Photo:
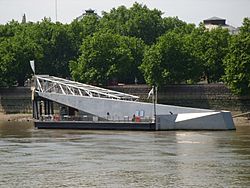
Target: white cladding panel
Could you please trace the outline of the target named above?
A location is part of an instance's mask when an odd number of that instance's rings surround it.
[[[187,130],[226,130],[235,129],[231,114],[230,112],[223,112],[203,109],[182,107],[177,106],[157,104],[156,106],[157,122],[156,130],[176,130],[180,129]],[[64,95],[62,94],[37,92],[39,96],[43,97],[62,104],[68,106],[72,107],[76,109],[90,113],[103,118],[107,118],[107,113],[114,119],[122,119],[125,117],[129,117],[129,119],[132,119],[133,115],[138,112],[143,112],[144,117],[154,118],[154,108],[153,104],[133,101],[118,100],[102,98],[82,96]]]
[[[154,108],[152,103],[146,103],[133,101],[129,101],[109,99],[83,96],[79,96],[67,95],[52,93],[46,93],[38,92],[39,96],[43,97],[62,104],[73,107],[73,108],[93,114],[94,114],[100,117],[106,117],[108,111],[110,115],[123,117],[126,116],[132,117],[137,111],[144,111],[144,116],[153,117],[154,115]],[[193,108],[181,107],[169,105],[156,104],[156,111],[157,115],[166,114],[170,114],[170,112],[174,114],[185,113],[190,113],[211,112],[215,112],[211,110]]]

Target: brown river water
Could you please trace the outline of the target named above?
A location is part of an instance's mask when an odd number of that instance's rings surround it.
[[[63,130],[43,130],[35,129],[31,123],[0,122],[0,187],[35,187],[33,188],[57,187],[157,187],[250,187],[250,126],[245,126],[237,127],[237,131],[173,131],[159,132],[105,131]]]

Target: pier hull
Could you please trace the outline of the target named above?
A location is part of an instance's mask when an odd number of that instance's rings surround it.
[[[236,129],[234,125],[234,123],[231,116],[231,112],[223,111],[221,112],[197,113],[176,114],[174,115],[161,115],[157,116],[157,120],[156,129],[159,130],[234,130]]]
[[[124,130],[143,131],[154,131],[156,130],[155,125],[154,123],[145,123],[117,122],[93,122],[73,121],[68,121],[52,122],[54,121],[48,122],[40,121],[36,121],[35,123],[35,127],[39,129],[72,129],[91,130]]]

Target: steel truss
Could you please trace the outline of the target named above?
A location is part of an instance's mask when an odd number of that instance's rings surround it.
[[[121,100],[135,101],[139,99],[139,97],[134,95],[127,94],[120,92],[115,91],[94,86],[81,83],[69,80],[56,77],[47,75],[36,75],[34,76],[35,80],[35,90],[41,92],[51,93],[55,93],[67,95],[84,96],[93,97],[104,98],[108,98],[112,99]]]

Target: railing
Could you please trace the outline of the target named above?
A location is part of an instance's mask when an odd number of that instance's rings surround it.
[[[155,121],[150,117],[139,117],[129,118],[128,116],[120,117],[105,117],[101,118],[96,116],[90,116],[86,115],[78,116],[60,115],[56,114],[56,115],[41,115],[39,121],[43,121],[48,122],[53,121],[57,122],[64,121],[73,121],[92,122],[123,122],[146,123],[144,122],[150,123]]]
[[[94,86],[81,83],[72,81],[70,80],[60,78],[47,75],[36,75],[35,78],[35,90],[40,92],[49,93],[55,93],[67,95],[84,96],[92,97],[105,98],[115,99],[120,100],[124,100],[135,101],[139,99],[139,97],[137,96],[124,93],[107,89]]]

